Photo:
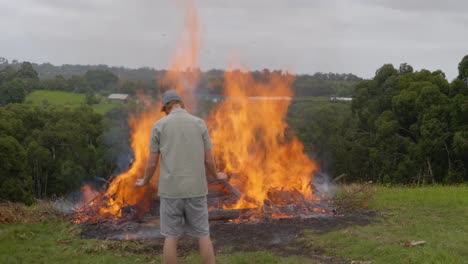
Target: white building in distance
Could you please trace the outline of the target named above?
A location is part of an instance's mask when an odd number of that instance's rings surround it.
[[[108,97],[109,100],[113,100],[124,101],[126,102],[128,100],[129,96],[128,94],[110,94]]]
[[[341,101],[347,101],[349,102],[353,100],[353,98],[349,97],[330,97],[330,101],[332,102]]]

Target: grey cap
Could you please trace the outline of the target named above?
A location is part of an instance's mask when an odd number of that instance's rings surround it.
[[[162,96],[162,103],[163,109],[166,104],[172,101],[181,101],[182,103],[182,97],[175,91],[177,90],[169,90],[165,92],[164,92]]]

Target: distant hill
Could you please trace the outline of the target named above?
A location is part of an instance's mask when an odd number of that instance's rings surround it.
[[[145,67],[134,69],[122,67],[113,67],[105,65],[76,65],[66,64],[58,66],[47,63],[38,64],[32,63],[33,67],[37,72],[40,79],[44,80],[53,79],[58,76],[69,79],[75,76],[83,76],[89,71],[107,71],[118,77],[119,81],[138,83],[147,87],[153,87],[158,86],[158,80],[165,74],[166,70],[158,70],[153,68]],[[293,85],[296,96],[351,96],[355,85],[364,79],[350,73],[324,73],[318,72],[312,75],[306,74],[297,75]],[[224,81],[224,70],[213,69],[205,72],[200,72],[200,79],[198,91],[204,94],[220,94]],[[15,60],[9,62],[5,59],[0,57],[0,71],[8,66],[19,67],[22,63]],[[262,76],[278,72],[265,69],[264,70],[251,72],[256,76]]]

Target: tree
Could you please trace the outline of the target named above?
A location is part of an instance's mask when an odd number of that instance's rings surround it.
[[[32,203],[31,180],[27,173],[26,158],[26,152],[19,142],[14,138],[10,136],[0,136],[0,199],[5,200],[23,202],[30,204]]]
[[[459,73],[458,78],[465,81],[465,83],[468,78],[468,55],[466,55],[461,61],[458,66],[458,69]]]
[[[4,58],[5,57],[0,57],[0,65],[7,65],[8,63],[8,59]]]
[[[48,90],[55,90],[66,91],[70,91],[67,80],[61,75],[58,75],[54,77],[56,78],[44,80],[41,81],[43,87]]]
[[[399,74],[412,73],[414,72],[413,67],[410,65],[406,63],[402,63],[399,68]]]
[[[29,145],[27,149],[27,157],[29,167],[33,181],[33,188],[35,197],[40,198],[45,198],[47,195],[47,189],[50,171],[53,171],[52,156],[49,150],[33,140]]]
[[[83,181],[95,176],[106,177],[110,175],[115,167],[115,156],[107,156],[111,148],[105,144],[103,140],[104,125],[102,116],[93,112],[92,108],[85,106],[73,110],[52,107],[46,108],[21,104],[11,104],[0,108],[0,140],[0,153],[0,188],[0,192],[7,190],[3,196],[0,193],[0,199],[5,199],[19,201],[26,201],[34,196],[41,199],[53,196],[62,195],[77,189]],[[128,129],[126,135],[128,141]]]
[[[82,76],[77,76],[75,75],[66,81],[68,82],[67,86],[68,90],[77,93],[82,93],[89,92],[91,89],[85,78]]]
[[[27,62],[23,62],[18,70],[16,74],[16,78],[25,79],[30,79],[38,81],[39,79],[38,74],[34,69],[31,63]]]
[[[26,97],[26,93],[24,89],[23,83],[18,79],[9,82],[3,83],[0,87],[0,105],[5,105],[11,103],[20,103],[24,101]]]
[[[97,104],[101,101],[100,100],[96,95],[94,92],[90,91],[86,93],[85,99],[85,103],[89,105]]]
[[[86,80],[88,84],[93,90],[97,92],[111,89],[117,84],[118,78],[117,76],[108,71],[94,70],[86,72],[85,77]]]
[[[363,149],[367,149],[366,160],[361,164],[368,172],[373,180],[385,182],[450,182],[459,181],[461,175],[466,176],[465,163],[460,161],[460,153],[454,151],[452,144],[455,131],[466,124],[464,109],[464,96],[459,93],[463,90],[460,83],[450,85],[445,78],[445,74],[439,70],[432,72],[425,70],[415,72],[409,64],[402,64],[397,72],[392,65],[385,65],[379,69],[373,79],[358,84],[352,106],[353,112],[357,114],[359,131],[356,135],[364,135],[358,141]],[[456,142],[461,142],[459,135]]]

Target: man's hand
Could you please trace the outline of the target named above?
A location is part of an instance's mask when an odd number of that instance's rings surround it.
[[[139,187],[146,185],[145,184],[144,179],[137,179],[135,185]]]
[[[223,172],[217,172],[217,179],[220,180],[224,180],[228,179],[228,175]]]
[[[158,152],[150,152],[148,157],[147,159],[145,171],[144,175],[142,179],[137,179],[136,183],[135,184],[140,187],[146,185],[145,181],[150,183],[151,178],[155,172],[155,171],[157,167],[160,155],[160,153]]]

